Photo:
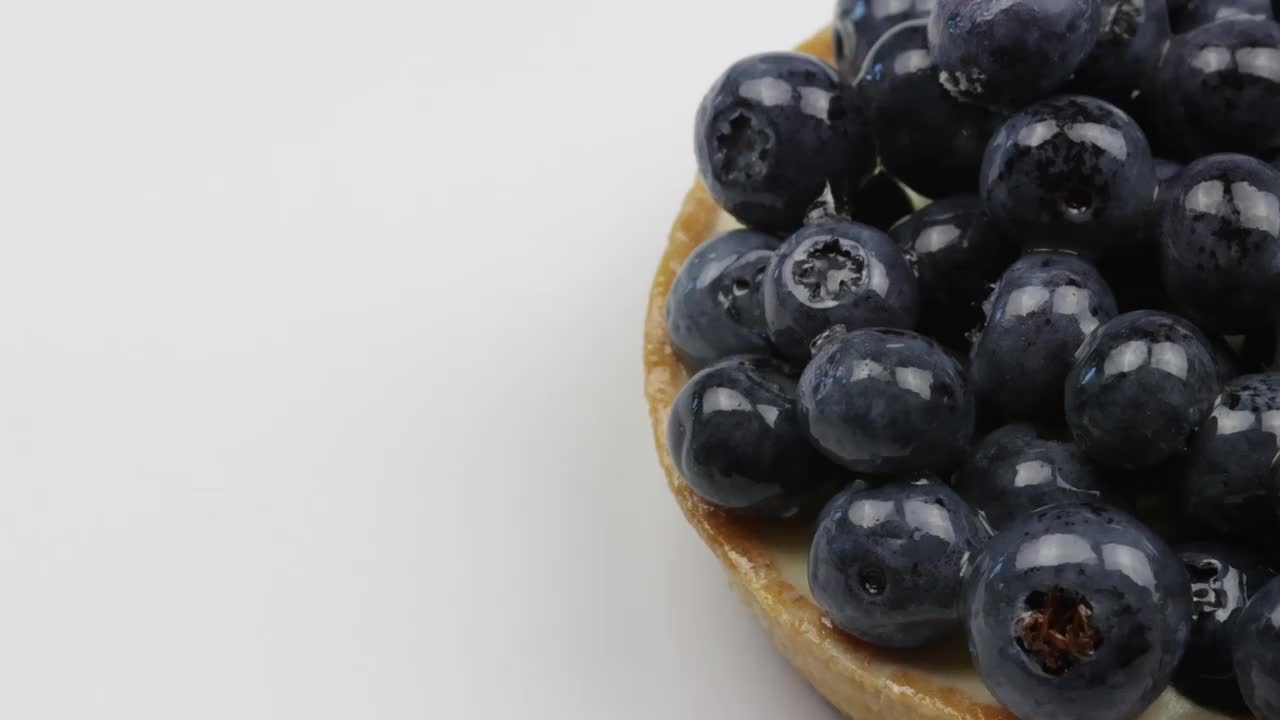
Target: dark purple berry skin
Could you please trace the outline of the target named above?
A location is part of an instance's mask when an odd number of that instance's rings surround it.
[[[1232,636],[1239,617],[1250,599],[1277,573],[1262,557],[1242,548],[1215,543],[1192,543],[1176,548],[1190,577],[1193,614],[1190,636],[1186,652],[1173,678],[1173,684],[1180,692],[1198,703],[1233,715],[1246,711],[1234,671],[1232,653]]]
[[[1177,556],[1159,536],[1127,514],[1102,505],[1053,505],[1023,518],[988,542],[965,582],[965,621],[970,651],[978,671],[997,700],[1018,717],[1037,720],[1132,720],[1140,715],[1165,688],[1183,653],[1188,636],[1191,607],[1188,576]],[[1045,620],[1074,639],[1068,650],[1055,642],[1047,651],[1044,631],[1034,631]]]
[[[699,107],[695,123],[695,147],[700,175],[717,204],[748,227],[769,232],[790,232],[801,225],[810,206],[827,191],[844,198],[874,169],[872,141],[849,88],[831,67],[810,56],[793,53],[770,53],[752,56],[735,63],[712,85]]]
[[[810,444],[796,413],[795,382],[780,363],[765,357],[741,356],[721,361],[694,375],[679,393],[673,405],[668,425],[668,440],[674,464],[690,487],[705,501],[740,515],[777,519],[794,516],[807,507],[810,512],[823,501],[822,494],[843,474],[820,456]]]
[[[1270,20],[1232,19],[1208,24],[1172,38],[1156,76],[1156,93],[1159,110],[1155,118],[1162,141],[1179,151],[1183,159],[1193,159],[1214,153],[1229,152],[1262,155],[1280,146],[1280,124],[1273,122],[1280,114],[1280,64],[1273,59],[1280,50],[1280,26]]]
[[[1235,623],[1233,656],[1236,674],[1246,703],[1260,720],[1274,720],[1280,717],[1280,577],[1269,583],[1254,597]]]
[[[747,354],[770,354],[772,350],[764,317],[762,285],[766,270],[780,241],[771,235],[743,229],[731,231],[710,239],[694,250],[679,271],[668,296],[666,308],[666,322],[673,349],[685,368],[693,372],[730,355]]]
[[[1102,28],[1096,46],[1078,69],[1070,84],[1072,92],[1103,98],[1123,107],[1131,105],[1135,91],[1142,91],[1158,64],[1171,33],[1169,15],[1165,0],[1101,0]]]
[[[1268,20],[1274,19],[1270,0],[1189,0],[1174,18],[1174,30],[1178,33],[1187,33],[1201,26],[1222,20],[1237,18],[1246,18]]]
[[[823,332],[837,324],[849,329],[869,327],[914,328],[919,308],[917,281],[901,251],[886,234],[867,225],[841,220],[827,220],[806,226],[784,242],[775,255],[764,279],[764,309],[771,340],[777,351],[793,361],[803,361],[811,355],[810,344]]]
[[[965,373],[959,362],[935,341],[915,333],[881,328],[856,330],[826,341],[802,373],[798,391],[801,420],[815,446],[837,463],[861,475],[892,476],[922,471],[946,471],[960,462],[974,431],[975,408]]]
[[[926,21],[920,20],[899,25],[884,35],[872,50],[858,86],[859,96],[878,150],[881,163],[888,173],[923,195],[934,198],[977,191],[979,171],[987,143],[1003,119],[1002,115],[983,106],[956,99],[938,80],[938,69],[928,53]]]
[[[1136,311],[1115,317],[1096,330],[1077,354],[1076,362],[1065,383],[1065,416],[1077,446],[1097,463],[1111,468],[1139,468],[1156,466],[1184,452],[1189,439],[1210,411],[1221,384],[1214,352],[1207,338],[1193,325],[1180,317],[1157,311]]]
[[[821,513],[809,556],[809,585],[813,597],[837,627],[865,641],[883,647],[918,647],[958,625],[963,572],[989,536],[974,512],[952,489],[934,479],[911,483],[894,483],[873,489],[844,491],[831,500]]]
[[[889,233],[915,268],[921,301],[920,331],[952,347],[967,347],[966,333],[980,327],[983,319],[982,302],[991,293],[991,287],[1018,255],[1018,247],[995,227],[987,215],[979,198],[974,195],[961,195],[938,200],[922,208],[892,227]]]
[[[943,81],[959,96],[997,106],[1016,107],[1046,96],[1061,87],[1094,48],[1101,26],[1101,3],[1097,0],[938,0],[929,25],[929,38],[932,54],[942,72]]]
[[[1189,520],[1222,536],[1247,540],[1275,538],[1277,515],[1267,496],[1272,462],[1280,451],[1276,420],[1280,415],[1280,374],[1269,373],[1241,376],[1226,384],[1217,398],[1209,415],[1198,431],[1182,471],[1177,494],[1184,514]]]
[[[992,296],[987,321],[972,351],[971,370],[975,391],[984,410],[1005,421],[1029,420],[1060,424],[1062,420],[1063,384],[1079,348],[1099,325],[1117,315],[1115,298],[1093,265],[1075,256],[1057,253],[1033,253],[1018,260],[1004,272]]]
[[[918,19],[927,19],[933,10],[935,0],[838,0],[833,25],[835,61],[842,75],[852,81],[860,77],[866,56],[871,47],[887,32],[903,22]]]
[[[1231,334],[1247,332],[1274,319],[1280,300],[1280,172],[1256,159],[1241,155],[1224,154],[1205,157],[1190,164],[1170,183],[1160,203],[1163,284],[1177,310],[1208,331]]]
[[[954,481],[956,490],[980,513],[988,527],[997,532],[1035,511],[1053,504],[1068,503],[1125,501],[1106,487],[1103,476],[1071,443],[1042,439],[1031,425],[1017,424],[1003,427],[989,434],[973,448],[968,459]]]
[[[1153,201],[1156,186],[1153,162],[1145,134],[1127,114],[1105,101],[1082,96],[1060,96],[1037,103],[1013,115],[992,138],[983,161],[980,191],[989,213],[999,226],[1029,250],[1044,249],[1066,250],[1095,258],[1140,236]]]

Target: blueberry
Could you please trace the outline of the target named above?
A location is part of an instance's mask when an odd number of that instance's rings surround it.
[[[983,319],[981,304],[990,293],[990,287],[1017,257],[1018,247],[994,227],[976,195],[964,195],[938,200],[917,211],[891,228],[889,233],[916,269],[921,303],[920,330],[951,346],[963,346],[965,333],[978,327]]]
[[[973,450],[955,480],[955,489],[970,502],[993,530],[998,531],[1039,509],[1053,504],[1107,501],[1113,495],[1105,487],[1103,477],[1071,443],[1042,439],[1030,425],[1015,424],[1003,427],[986,436]]]
[[[986,150],[981,173],[982,197],[995,222],[1029,249],[1063,249],[1095,257],[1139,234],[1155,195],[1155,175],[1148,143],[1139,126],[1125,113],[1106,101],[1080,96],[1059,96],[1030,106],[1010,118],[993,137]]]
[[[1077,351],[1089,335],[1101,324],[1118,313],[1112,293],[1093,266],[1076,256],[1054,253],[1033,253],[1018,260],[1003,273],[993,294],[986,324],[973,348],[971,366],[975,390],[984,409],[1005,420],[1037,420],[1059,424],[1062,420],[1063,384]]]
[[[789,517],[821,500],[820,494],[837,478],[837,471],[812,448],[796,413],[795,384],[778,362],[763,357],[739,356],[713,365],[694,375],[676,397],[668,423],[668,440],[674,464],[690,487],[707,502],[733,512],[751,516],[779,518]]]
[[[1169,185],[1160,205],[1160,231],[1164,285],[1176,308],[1206,330],[1227,333],[1244,332],[1273,321],[1280,298],[1280,172],[1255,159],[1241,155],[1222,154],[1202,158],[1188,165]]]
[[[865,491],[845,491],[834,497],[822,511],[809,556],[809,587],[814,598],[836,626],[871,644],[888,647],[915,647],[926,643],[958,624],[960,591],[966,566],[988,537],[972,509],[951,489],[935,480],[916,483],[897,483]]]
[[[1277,420],[1280,416],[1280,374],[1253,374],[1239,377],[1226,384],[1214,402],[1211,412],[1197,433],[1181,475],[1178,495],[1185,515],[1194,522],[1226,537],[1253,539],[1274,536],[1277,516],[1267,501],[1270,466],[1280,449]]]
[[[992,539],[979,557],[964,586],[964,611],[970,654],[992,694],[1017,717],[1038,720],[1133,720],[1163,691],[1181,657],[1188,636],[1191,607],[1187,573],[1172,550],[1158,536],[1129,515],[1102,505],[1055,505],[1026,516]]]
[[[1232,633],[1247,603],[1276,573],[1264,560],[1251,552],[1234,546],[1208,543],[1196,543],[1178,547],[1179,555],[1191,578],[1192,622],[1187,650],[1173,677],[1173,684],[1185,695],[1199,703],[1233,715],[1245,710],[1232,663]]]
[[[1132,103],[1135,93],[1142,90],[1149,82],[1150,76],[1158,64],[1170,35],[1170,19],[1165,0],[1101,0],[1102,28],[1096,46],[1077,70],[1071,85],[1073,91],[1106,99],[1123,106]]]
[[[1270,0],[1189,0],[1177,14],[1174,20],[1174,29],[1179,33],[1186,33],[1198,27],[1222,20],[1234,18],[1248,18],[1269,20],[1273,18]]]
[[[700,174],[711,194],[721,207],[747,226],[771,232],[790,232],[800,225],[809,206],[827,190],[843,197],[873,170],[874,154],[869,135],[849,89],[832,68],[812,57],[795,53],[770,53],[749,57],[732,65],[709,89],[698,110],[695,125],[695,147]]]
[[[1217,152],[1263,153],[1280,146],[1280,125],[1273,121],[1280,113],[1280,27],[1270,20],[1232,19],[1209,24],[1172,38],[1156,76],[1159,128],[1162,138],[1186,158],[1195,158]]]
[[[678,273],[668,296],[666,308],[666,322],[673,349],[685,367],[694,372],[717,360],[736,354],[769,354],[771,350],[764,315],[761,287],[766,270],[780,241],[770,235],[748,230],[734,230],[710,239],[692,252]]]
[[[850,329],[874,326],[914,328],[918,313],[917,282],[903,254],[887,235],[869,226],[842,220],[827,220],[806,226],[783,243],[770,265],[764,281],[764,306],[771,339],[779,352],[795,361],[809,357],[811,341],[833,325],[842,325]]]
[[[891,475],[949,469],[962,458],[974,428],[974,402],[961,365],[935,341],[911,332],[885,329],[864,329],[834,337],[823,344],[801,376],[798,393],[801,419],[815,445],[838,463],[854,471],[872,475]]]
[[[1189,439],[1211,410],[1220,382],[1215,356],[1207,338],[1189,321],[1160,311],[1137,311],[1118,316],[1098,328],[1078,353],[1076,363],[1066,379],[1064,411],[1076,445],[1095,462],[1113,468],[1137,468],[1155,466],[1185,451]]]
[[[1234,632],[1234,667],[1244,699],[1254,714],[1261,720],[1275,720],[1280,717],[1280,579],[1275,579],[1262,588],[1254,597],[1237,620]]]
[[[977,192],[979,171],[986,145],[1003,118],[997,113],[982,106],[957,100],[939,81],[937,68],[929,55],[926,21],[920,20],[901,24],[883,36],[873,49],[858,87],[859,96],[878,150],[881,163],[889,173],[923,195],[933,197]]]
[[[943,80],[956,94],[995,105],[1018,106],[1045,96],[1063,84],[1095,47],[1101,27],[1102,14],[1100,0],[938,0],[929,25],[929,39],[933,56],[941,70]]]
[[[833,29],[835,58],[841,73],[851,80],[856,80],[860,75],[868,51],[883,34],[903,22],[921,18],[928,18],[935,4],[934,0],[837,0]]]

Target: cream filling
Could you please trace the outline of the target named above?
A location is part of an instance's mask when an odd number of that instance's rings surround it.
[[[925,675],[935,685],[954,688],[962,691],[976,702],[998,704],[986,688],[970,661],[962,638],[957,637],[921,653],[905,653],[902,663],[886,662],[886,682],[893,682],[888,675],[898,668]],[[766,535],[764,539],[772,559],[782,576],[797,591],[812,601],[807,580],[807,563],[809,538],[807,534],[791,534]],[[1228,716],[1202,708],[1169,687],[1138,720],[1228,720]],[[712,233],[718,233],[742,227],[740,223],[721,210]]]

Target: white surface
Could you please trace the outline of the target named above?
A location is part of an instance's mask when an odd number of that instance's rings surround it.
[[[640,337],[646,291],[669,225],[693,171],[690,124],[697,99],[721,68],[742,54],[792,44],[828,20],[829,1],[700,0],[493,2],[279,0],[47,0],[7,3],[0,14],[0,718],[304,718],[828,718],[832,714],[773,653],[663,489],[641,400]]]

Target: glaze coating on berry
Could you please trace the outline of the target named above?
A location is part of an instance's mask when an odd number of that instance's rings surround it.
[[[994,696],[1017,717],[1038,720],[1134,720],[1166,687],[1188,640],[1191,609],[1188,576],[1177,556],[1159,537],[1129,515],[1103,505],[1052,505],[1020,520],[988,542],[964,584],[965,620],[970,651],[978,670]]]
[[[1245,19],[1221,20],[1173,37],[1157,74],[1158,129],[1163,141],[1182,153],[1182,159],[1192,159],[1219,152],[1262,154],[1280,147],[1280,126],[1273,121],[1280,113],[1280,64],[1275,58],[1280,52],[1280,26],[1270,20]]]
[[[937,198],[959,193],[976,193],[978,186],[978,175],[986,145],[1003,119],[1001,114],[979,105],[958,100],[938,80],[938,70],[929,53],[925,20],[903,23],[885,34],[873,49],[857,88],[884,169],[922,195]]]
[[[1097,257],[1140,234],[1154,198],[1155,184],[1153,161],[1145,135],[1132,118],[1108,102],[1082,96],[1059,96],[1025,108],[1011,117],[993,137],[985,152],[980,185],[986,208],[998,225],[1027,248],[1066,250]]]
[[[960,594],[964,570],[988,537],[973,510],[948,486],[934,480],[915,483],[895,483],[864,491],[851,490],[840,493],[822,511],[809,556],[809,584],[812,595],[837,627],[863,640],[884,647],[916,647],[934,639],[958,623]]]
[[[1060,87],[1094,48],[1101,28],[1101,3],[1097,0],[938,0],[929,25],[929,37],[932,53],[942,71],[943,80],[957,95],[993,105],[1016,106],[1041,98]]]
[[[752,516],[786,518],[821,502],[819,495],[841,475],[812,448],[796,414],[795,381],[788,377],[783,366],[766,357],[740,356],[713,365],[693,376],[678,395],[672,407],[667,433],[674,464],[691,488],[706,501],[730,511]]]
[[[1272,322],[1280,305],[1280,172],[1256,159],[1241,155],[1223,154],[1201,158],[1184,168],[1167,187],[1160,208],[1160,231],[1162,266],[1165,289],[1178,310],[1206,330],[1230,334],[1247,332]]]
[[[963,369],[953,356],[931,339],[909,332],[881,328],[854,331],[826,340],[802,374],[798,390],[801,420],[814,444],[831,459],[853,471],[870,475],[890,476],[922,471],[943,471],[958,465],[973,433],[975,413],[973,398]]]
[[[1156,466],[1185,451],[1187,442],[1210,411],[1219,388],[1220,378],[1214,352],[1208,340],[1195,326],[1180,317],[1157,311],[1136,311],[1115,317],[1097,329],[1078,353],[1076,363],[1067,378],[1065,388],[1065,415],[1077,447],[1099,464],[1114,468],[1136,468]]]
[[[971,369],[975,390],[985,410],[1004,420],[1038,420],[1058,424],[1062,422],[1063,384],[1078,349],[1099,325],[1117,315],[1115,298],[1093,265],[1075,256],[1056,253],[1033,253],[1018,260],[1004,272],[990,301],[989,316],[972,352]]]
[[[764,316],[762,289],[765,272],[780,241],[771,235],[748,230],[734,230],[710,239],[694,250],[680,270],[669,293],[666,308],[666,322],[673,349],[685,367],[694,372],[720,359],[736,354],[768,354],[772,351]]]
[[[993,531],[999,531],[1035,511],[1053,504],[1092,502],[1125,503],[1123,499],[1106,487],[1103,476],[1071,443],[1042,439],[1031,425],[1015,424],[1003,427],[991,433],[975,446],[965,464],[955,479],[955,488],[974,508]]]
[[[983,319],[982,303],[1001,274],[1017,257],[1018,247],[998,230],[990,220],[976,195],[961,195],[934,201],[892,227],[889,233],[915,268],[921,302],[920,331],[955,347],[963,347],[967,342],[965,335],[980,326]]]
[[[1177,494],[1185,514],[1190,520],[1223,536],[1247,539],[1274,537],[1277,517],[1268,499],[1268,483],[1272,462],[1280,451],[1276,420],[1280,415],[1280,374],[1243,375],[1226,384],[1216,399],[1209,415],[1198,431],[1183,469]]]
[[[764,279],[764,310],[771,339],[778,352],[793,360],[802,361],[810,356],[812,341],[833,325],[842,325],[848,329],[878,326],[902,328],[914,328],[919,310],[917,282],[902,252],[886,234],[867,225],[841,220],[828,220],[806,226],[786,240],[775,254]]]
[[[795,53],[771,53],[752,56],[735,63],[712,85],[699,107],[695,123],[695,147],[700,175],[717,204],[748,227],[771,232],[790,232],[800,225],[810,205],[827,190],[844,198],[870,174],[875,160],[870,137],[850,91],[831,67],[812,57]]]
[[[837,66],[844,77],[854,81],[860,76],[868,52],[881,36],[901,23],[911,20],[928,18],[935,4],[934,0],[837,0],[833,27],[834,53]]]

